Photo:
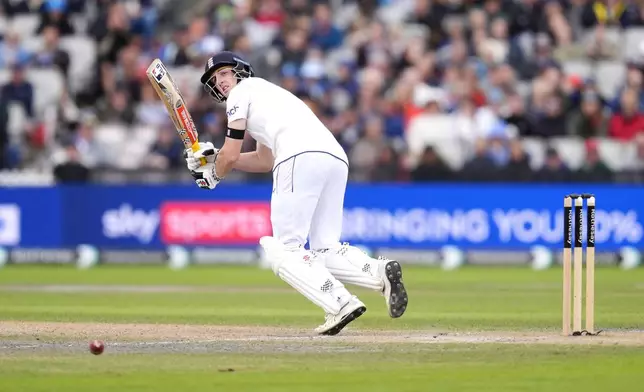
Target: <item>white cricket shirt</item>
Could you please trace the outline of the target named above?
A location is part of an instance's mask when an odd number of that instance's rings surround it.
[[[343,149],[332,134],[303,101],[287,90],[262,78],[252,77],[240,81],[231,91],[227,99],[227,113],[228,123],[241,119],[246,119],[247,125],[246,131],[258,142],[270,148],[275,159],[275,165],[293,156],[310,151],[319,151],[328,153],[342,160],[348,164],[348,159]]]

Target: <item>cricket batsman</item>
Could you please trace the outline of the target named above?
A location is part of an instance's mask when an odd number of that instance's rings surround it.
[[[312,302],[323,309],[326,314],[325,322],[314,330],[323,335],[336,335],[348,324],[366,312],[365,304],[346,289],[344,284],[352,284],[378,291],[384,296],[390,317],[397,318],[403,315],[408,303],[408,296],[403,283],[401,265],[396,261],[372,258],[354,246],[340,243],[342,229],[344,196],[348,178],[348,159],[343,149],[330,132],[303,101],[281,87],[255,75],[252,66],[234,53],[223,51],[208,59],[201,81],[205,89],[216,102],[226,104],[227,122],[226,140],[220,150],[211,143],[201,143],[198,152],[186,151],[187,165],[200,188],[213,189],[234,169],[249,172],[273,172],[273,187],[271,201],[271,220],[273,236],[260,238],[260,242],[275,274]],[[241,153],[242,143],[246,133],[258,142],[254,152]],[[206,158],[207,164],[199,163],[202,157]],[[308,238],[309,250],[304,248]]]

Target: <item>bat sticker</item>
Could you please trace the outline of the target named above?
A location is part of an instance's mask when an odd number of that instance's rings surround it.
[[[166,74],[166,72],[164,68],[161,64],[157,64],[153,70],[152,69],[152,73],[156,80],[160,82]]]

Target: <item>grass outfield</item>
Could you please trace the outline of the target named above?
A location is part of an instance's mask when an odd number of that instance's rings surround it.
[[[387,316],[383,299],[374,292],[350,287],[367,304],[368,312],[338,337],[314,337],[312,329],[323,321],[323,313],[268,271],[249,267],[197,267],[175,272],[161,267],[101,267],[82,271],[67,267],[8,266],[0,272],[0,391],[78,390],[141,390],[168,391],[227,388],[234,391],[296,390],[399,391],[449,390],[468,391],[602,391],[644,382],[644,332],[644,269],[624,271],[614,268],[596,268],[596,328],[606,330],[599,337],[561,338],[561,270],[533,271],[526,268],[470,267],[453,271],[408,266],[404,271],[410,298],[409,309],[401,319],[392,320]],[[96,358],[87,352],[87,339],[105,339],[107,351]]]

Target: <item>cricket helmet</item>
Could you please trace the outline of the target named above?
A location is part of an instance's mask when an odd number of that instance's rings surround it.
[[[204,72],[200,80],[206,90],[213,99],[220,103],[226,102],[226,97],[221,93],[216,84],[215,72],[222,67],[232,67],[232,70],[238,81],[246,78],[253,77],[255,74],[251,64],[242,59],[240,56],[232,52],[226,51],[222,51],[209,58],[206,63]]]

